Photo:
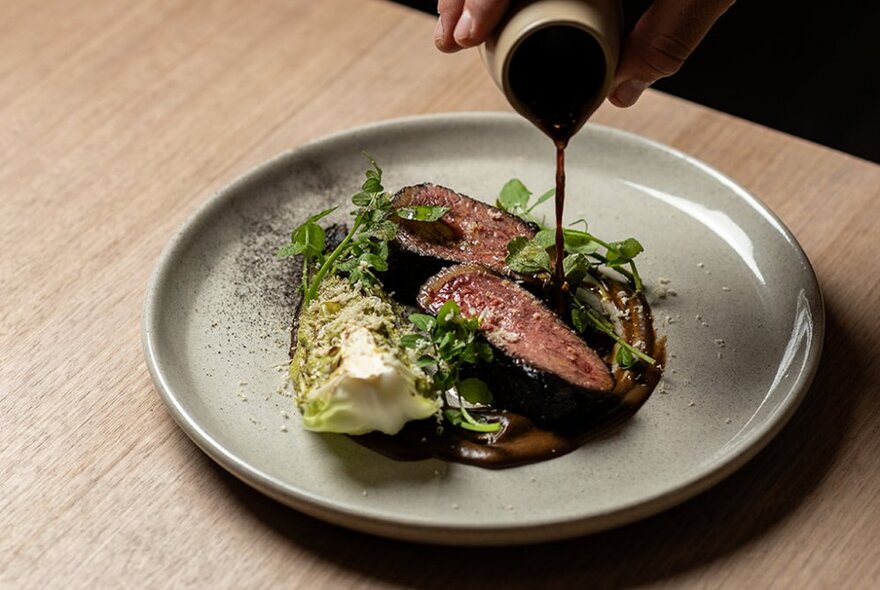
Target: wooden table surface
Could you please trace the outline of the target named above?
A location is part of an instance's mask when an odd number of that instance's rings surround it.
[[[326,525],[268,500],[219,469],[189,441],[167,413],[149,377],[142,355],[139,320],[145,285],[161,249],[181,222],[216,190],[254,164],[311,138],[386,118],[439,111],[508,109],[472,51],[449,58],[431,46],[432,20],[402,7],[374,0],[150,0],[135,3],[106,0],[7,0],[0,4],[0,484],[0,587],[298,587],[559,588],[643,586],[734,588],[866,588],[880,585],[880,405],[877,322],[880,219],[880,167],[659,93],[649,93],[631,110],[602,107],[595,120],[670,144],[717,167],[759,195],[792,229],[814,264],[826,298],[829,329],[821,368],[801,408],[776,440],[734,476],[692,501],[645,521],[582,539],[534,547],[491,549],[437,548],[384,540]]]

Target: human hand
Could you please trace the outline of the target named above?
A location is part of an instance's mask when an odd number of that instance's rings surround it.
[[[735,0],[655,0],[622,43],[620,58],[609,97],[611,103],[621,108],[632,106],[649,86],[659,79],[676,73],[721,15],[733,4]],[[482,43],[500,21],[509,5],[509,0],[438,0],[439,19],[434,33],[434,43],[439,50],[450,53]]]

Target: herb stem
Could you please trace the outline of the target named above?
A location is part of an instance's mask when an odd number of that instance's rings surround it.
[[[311,282],[311,286],[306,294],[304,305],[306,305],[317,296],[317,289],[327,272],[332,268],[334,263],[345,250],[348,245],[363,223],[363,216],[358,215],[352,228],[338,246],[332,252],[319,269]]]
[[[643,292],[643,284],[634,261],[630,259],[629,264],[631,272],[627,271],[619,266],[614,269],[632,282],[636,292]],[[612,247],[606,242],[600,239],[588,232],[583,232],[589,239],[597,243],[608,250]],[[592,255],[603,263],[607,263],[608,259],[607,258],[596,253],[592,254]]]
[[[585,313],[580,317],[585,317],[595,329],[609,336],[619,345],[641,360],[651,365],[656,365],[656,360],[644,352],[628,343],[626,340],[615,331],[613,323],[602,316],[596,309],[580,300],[576,292],[573,301],[577,309]]]
[[[597,243],[608,250],[612,247],[606,242],[598,238],[594,235],[588,232],[584,231],[583,234],[590,240]],[[578,229],[573,231],[579,231]]]
[[[635,264],[634,260],[630,260],[629,265],[633,272],[631,272],[619,266],[615,266],[613,269],[632,282],[636,292],[643,292],[643,285],[641,279]],[[581,235],[587,239],[596,243],[603,247],[610,252],[613,248],[611,244],[598,238],[590,232],[574,229],[568,229],[564,231],[574,232]],[[596,252],[588,254],[603,264],[608,264],[608,258]]]
[[[643,292],[643,286],[642,281],[634,261],[630,260],[629,264],[632,271],[632,278],[636,292]]]
[[[496,432],[501,428],[501,424],[498,422],[481,422],[475,419],[467,410],[460,396],[459,397],[459,409],[464,420],[461,425],[463,428],[478,432]]]
[[[656,360],[639,349],[631,345],[614,330],[612,325],[606,320],[593,308],[588,308],[586,314],[595,328],[609,336],[617,342],[621,346],[625,348],[635,356],[644,361],[652,365],[656,364]]]
[[[309,260],[306,258],[304,258],[302,268],[302,276],[301,278],[302,290],[304,297],[308,295],[309,289],[308,272]],[[308,302],[304,300],[303,304],[305,305]]]
[[[643,285],[640,277],[636,269],[634,261],[630,261],[630,265],[634,272],[632,272],[620,266],[614,267],[613,270],[621,275],[633,284],[633,286],[637,292],[643,292]],[[603,264],[607,264],[608,260],[606,257],[596,252],[588,255]],[[592,276],[598,276],[594,271]]]

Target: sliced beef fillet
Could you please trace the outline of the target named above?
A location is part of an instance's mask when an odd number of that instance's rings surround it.
[[[535,297],[512,281],[505,279],[478,265],[462,265],[449,268],[432,277],[420,290],[417,303],[425,310],[434,313],[448,300],[455,300],[466,317],[483,316],[482,329],[495,351],[495,361],[478,370],[478,375],[489,383],[494,397],[493,406],[523,414],[545,426],[566,428],[603,415],[618,405],[619,400],[612,392],[614,380],[606,364],[586,343]]]
[[[533,237],[537,231],[537,226],[485,203],[478,201],[447,188],[426,183],[401,189],[393,198],[394,208],[422,206],[443,206],[449,209],[438,222],[428,223],[397,218],[400,228],[395,242],[405,251],[419,256],[460,263],[477,263],[506,276],[515,276],[506,265],[507,244],[517,236]]]

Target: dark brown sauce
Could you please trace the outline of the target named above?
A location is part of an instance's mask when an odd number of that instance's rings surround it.
[[[557,313],[563,314],[567,306],[565,294],[567,287],[564,270],[564,242],[563,219],[565,196],[565,147],[557,142],[556,147],[556,178],[555,211],[556,230],[555,241],[555,256],[553,281],[556,309]]]
[[[631,370],[614,369],[615,387],[612,393],[617,402],[608,412],[592,417],[573,430],[555,431],[541,428],[525,416],[500,410],[476,410],[472,412],[503,424],[499,432],[489,434],[472,432],[446,424],[442,425],[431,419],[407,423],[401,432],[393,436],[377,433],[351,437],[355,441],[384,455],[400,460],[418,460],[437,458],[494,469],[506,468],[551,459],[571,452],[587,442],[613,430],[633,415],[649,397],[659,381],[665,359],[664,342],[656,339],[650,310],[642,295],[635,294],[627,285],[609,280],[605,285],[614,306],[629,320],[622,320],[623,336],[630,342],[643,341],[645,352],[659,361],[655,367],[640,363]],[[608,365],[613,364],[613,347],[610,339],[598,338],[590,342],[594,349],[603,352]]]

